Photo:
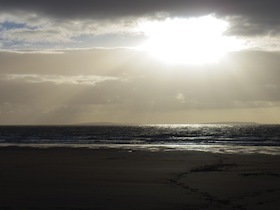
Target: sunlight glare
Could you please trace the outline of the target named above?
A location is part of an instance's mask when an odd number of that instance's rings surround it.
[[[243,48],[242,41],[232,37],[228,37],[223,34],[228,29],[229,25],[226,21],[220,20],[210,15],[204,17],[185,19],[187,18],[175,18],[173,19],[169,18],[163,21],[144,21],[139,24],[138,30],[143,32],[148,39],[137,48],[147,52],[159,59],[168,63],[175,64],[192,64],[197,65],[209,63],[217,63],[228,52],[241,50]]]

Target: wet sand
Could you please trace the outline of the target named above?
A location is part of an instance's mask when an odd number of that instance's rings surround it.
[[[180,151],[158,152],[125,150],[119,149],[86,149],[56,148],[43,149],[11,147],[2,147],[0,151],[0,209],[40,209],[125,209],[129,210],[160,209],[172,209],[176,210],[185,209],[280,209],[280,156],[264,155],[243,155],[218,154],[202,152]]]

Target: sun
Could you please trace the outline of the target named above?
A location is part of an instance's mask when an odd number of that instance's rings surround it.
[[[175,18],[173,19],[169,18],[163,21],[144,21],[139,24],[138,28],[148,39],[137,48],[144,51],[145,51],[163,61],[172,64],[192,64],[196,65],[219,62],[222,57],[229,52],[243,49],[243,42],[233,37],[229,37],[224,35],[229,26],[228,22],[218,19],[211,15],[201,17],[185,19],[187,18]]]

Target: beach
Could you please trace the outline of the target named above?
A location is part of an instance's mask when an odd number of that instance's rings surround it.
[[[1,147],[0,152],[0,209],[117,209],[141,210],[146,209],[241,209],[280,209],[280,156],[259,154],[220,154],[208,152],[188,151],[151,151],[124,149],[97,149],[75,148],[44,148],[12,147]]]

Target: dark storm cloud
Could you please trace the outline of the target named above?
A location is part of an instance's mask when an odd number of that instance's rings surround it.
[[[113,0],[105,0],[103,1],[91,0],[78,1],[58,0],[40,1],[32,0],[11,0],[7,1],[0,1],[2,10],[10,9],[11,10],[25,10],[37,12],[41,12],[57,16],[73,17],[77,16],[98,17],[108,17],[149,14],[157,12],[169,12],[175,15],[175,13],[189,15],[197,14],[218,13],[224,15],[246,15],[257,18],[266,17],[272,17],[275,19],[279,16],[278,7],[280,3],[274,0],[249,0],[245,1],[241,0],[168,0],[144,0],[140,1],[122,0],[117,1]]]
[[[91,0],[78,1],[58,0],[41,1],[31,0],[22,1],[18,0],[9,1],[1,2],[1,6],[2,10],[8,9],[11,10],[25,10],[30,11],[39,12],[60,17],[94,17],[107,18],[127,16],[136,16],[140,15],[151,14],[155,12],[171,12],[175,11],[179,9],[181,11],[182,7],[189,8],[193,9],[199,6],[199,1],[183,1],[179,0],[171,1],[163,1],[159,0],[149,1],[145,0],[141,1],[121,0],[120,1],[108,0],[103,1]]]
[[[203,0],[143,0],[139,1],[125,0],[103,0],[105,1],[89,0],[80,1],[58,0],[41,1],[31,0],[10,0],[8,1],[0,1],[0,3],[2,12],[15,11],[21,11],[32,12],[58,18],[81,18],[110,19],[126,17],[136,17],[149,15],[152,16],[158,13],[167,13],[171,16],[182,16],[186,17],[207,15],[213,13],[214,13],[218,16],[224,17],[228,16],[235,17],[233,20],[233,26],[231,33],[243,35],[251,35],[269,33],[278,33],[280,30],[278,26],[280,22],[280,12],[279,14],[280,1],[274,0]]]

